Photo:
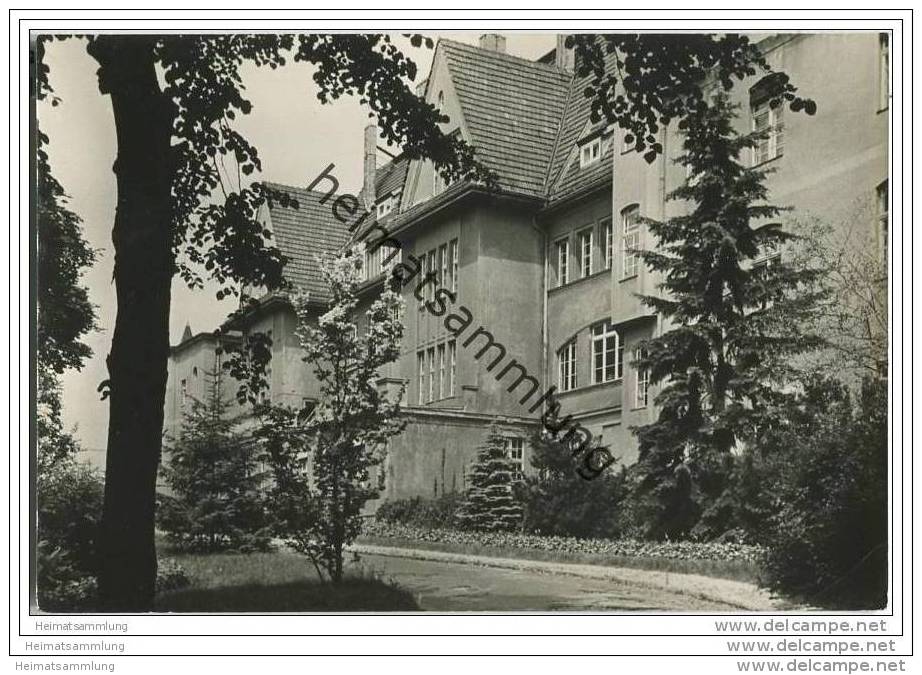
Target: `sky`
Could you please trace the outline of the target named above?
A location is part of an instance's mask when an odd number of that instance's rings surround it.
[[[115,133],[110,98],[99,93],[96,76],[97,63],[87,54],[82,40],[56,41],[47,47],[50,81],[61,104],[55,107],[43,103],[37,110],[40,126],[50,139],[48,150],[52,171],[70,197],[69,208],[82,218],[86,240],[98,253],[96,262],[86,273],[83,280],[97,309],[99,330],[84,339],[94,352],[81,371],[68,371],[62,378],[64,424],[69,429],[73,428],[84,449],[97,450],[106,447],[109,401],[101,401],[96,388],[107,376],[104,359],[109,350],[116,312],[111,235],[116,199],[115,179],[112,168],[116,155]],[[309,65],[292,63],[276,70],[245,67],[241,71],[247,96],[253,104],[252,114],[238,117],[237,129],[257,147],[263,164],[263,173],[253,178],[305,187],[332,161],[343,190],[356,194],[361,186],[363,130],[368,120],[367,112],[353,98],[322,105],[317,99]],[[194,333],[214,330],[235,307],[235,299],[216,300],[214,286],[191,292],[177,276],[173,281],[170,326],[171,344],[177,344],[187,322]],[[555,47],[555,34],[507,33],[506,52],[533,60]],[[395,40],[418,65],[417,83],[428,76],[433,50],[412,48],[402,37]],[[476,45],[478,33],[431,34]],[[388,158],[379,152],[379,165]]]

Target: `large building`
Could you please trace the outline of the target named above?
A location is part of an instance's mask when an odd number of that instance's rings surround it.
[[[656,282],[630,250],[649,245],[640,218],[666,218],[687,207],[665,197],[689,177],[674,161],[682,145],[674,127],[661,131],[662,155],[651,165],[628,148],[619,129],[592,123],[584,83],[574,75],[573,56],[562,44],[537,62],[506,54],[504,37],[485,34],[477,47],[441,39],[421,94],[449,117],[443,131],[462,135],[499,179],[490,189],[468,182],[446,185],[429,162],[397,158],[377,168],[374,128],[366,130],[365,179],[360,200],[398,243],[404,260],[411,256],[457,295],[451,311],[470,315],[470,327],[454,332],[413,296],[414,283],[405,288],[405,333],[401,358],[380,375],[382,388],[405,383],[406,429],[389,443],[382,497],[435,496],[465,488],[467,470],[489,423],[497,420],[506,434],[509,454],[528,472],[528,438],[541,416],[540,394],[555,386],[560,407],[627,466],[637,458],[637,446],[630,428],[654,418],[653,395],[645,373],[630,366],[639,341],[663,331],[662,321],[637,300],[637,293],[656,293]],[[769,180],[772,202],[794,207],[786,218],[818,218],[834,227],[860,220],[851,244],[886,256],[889,98],[887,38],[876,33],[760,36],[759,44],[773,68],[786,72],[804,95],[817,101],[814,117],[769,108],[756,79],[735,84],[730,96],[740,105],[739,130],[768,130],[768,137],[746,160],[774,168]],[[322,175],[309,189],[278,186],[297,200],[298,208],[268,205],[263,216],[283,253],[291,259],[285,276],[308,294],[319,314],[327,302],[315,256],[350,244],[350,231],[334,213],[333,181]],[[316,399],[317,386],[294,337],[295,315],[284,295],[266,294],[244,319],[226,327],[234,336],[252,331],[270,332],[274,341],[269,395],[274,402],[299,405]],[[168,395],[168,429],[181,419],[182,397],[216,339],[190,338],[173,348]],[[368,256],[362,299],[367,304],[380,292],[387,272],[381,263],[389,248]]]

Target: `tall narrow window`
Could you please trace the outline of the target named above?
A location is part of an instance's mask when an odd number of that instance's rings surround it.
[[[646,407],[648,403],[649,375],[649,370],[645,367],[638,365],[636,372],[635,407],[639,408]],[[647,354],[645,349],[641,348],[637,348],[634,352],[634,356],[635,360],[645,359]]]
[[[889,235],[889,196],[888,181],[884,180],[876,189],[877,227],[879,246],[882,261],[886,265],[888,257]]]
[[[435,348],[429,348],[427,351],[428,379],[428,395],[427,402],[430,402],[434,400],[435,390]]]
[[[428,252],[429,267],[429,271],[438,275],[439,271],[437,256],[437,249],[434,249]],[[431,302],[434,299],[435,291],[438,280],[434,283],[429,283],[426,287],[425,297]]]
[[[448,344],[449,375],[448,378],[448,395],[451,397],[455,396],[456,384],[456,342],[452,339]]]
[[[576,341],[574,339],[562,348],[558,354],[559,374],[559,380],[558,384],[561,391],[569,391],[576,388],[577,384],[576,365]]]
[[[429,270],[428,265],[428,256],[425,252],[420,255],[420,275],[419,280],[424,280]],[[424,309],[426,300],[426,294],[424,293],[419,301],[418,307],[421,312]]]
[[[558,282],[558,286],[562,286],[568,284],[569,260],[569,239],[564,239],[556,243],[556,265]]]
[[[592,326],[592,360],[593,384],[598,384],[613,381],[620,377],[620,336],[612,325],[608,321]]]
[[[776,246],[763,246],[759,253],[759,257],[752,263],[752,272],[755,277],[761,277],[766,282],[771,283],[774,269],[781,264],[781,250]],[[763,310],[773,305],[775,301],[780,299],[780,293],[776,295],[766,295],[760,300],[758,304]]]
[[[637,275],[639,264],[639,258],[635,250],[639,248],[640,242],[639,206],[635,204],[625,208],[622,212],[622,237],[621,241],[622,263],[621,278],[625,279]]]
[[[505,452],[513,467],[513,480],[524,480],[524,464],[525,443],[523,438],[517,437],[510,437],[505,439]]]
[[[593,233],[591,228],[581,231],[578,236],[579,246],[579,266],[580,278],[590,277],[592,270]]]
[[[890,66],[889,37],[889,33],[880,33],[879,40],[879,104],[878,109],[883,110],[889,107],[890,90],[889,77]]]
[[[769,100],[765,100],[752,107],[752,131],[764,134],[752,149],[753,159],[753,165],[757,165],[783,155],[784,141],[783,104],[772,107]]]
[[[458,277],[459,273],[459,260],[458,239],[453,239],[449,242],[450,274],[450,284],[447,284],[453,293],[457,294],[459,281]]]
[[[426,393],[425,381],[427,369],[425,359],[425,351],[420,351],[417,353],[418,363],[418,403],[421,405],[425,403],[425,391]]]
[[[446,347],[444,343],[437,346],[438,362],[438,398],[441,399],[445,398],[448,384],[446,378]]]
[[[438,283],[439,287],[447,287],[449,277],[448,276],[448,248],[447,244],[444,244],[439,247],[439,255],[438,253],[440,271]]]
[[[603,238],[603,264],[605,269],[611,269],[613,262],[613,249],[614,245],[613,236],[613,222],[611,218],[606,218],[601,223],[601,230]]]

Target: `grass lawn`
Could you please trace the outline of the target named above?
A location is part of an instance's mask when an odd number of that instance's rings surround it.
[[[229,553],[207,554],[191,554],[172,551],[161,541],[158,547],[162,555],[173,559],[183,567],[191,582],[189,587],[160,594],[156,597],[155,612],[338,612],[361,611],[413,611],[419,609],[412,594],[387,581],[372,576],[360,569],[354,569],[339,586],[320,582],[311,564],[306,558],[286,551],[246,554]]]
[[[394,537],[363,535],[356,542],[384,546],[390,546],[476,555],[552,562],[588,564],[699,575],[752,583],[758,583],[759,568],[757,564],[738,560],[694,560],[616,555],[593,553],[577,553],[526,548],[462,544],[450,542],[434,542]]]

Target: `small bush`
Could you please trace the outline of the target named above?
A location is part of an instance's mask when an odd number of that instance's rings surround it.
[[[378,509],[375,515],[376,519],[382,523],[403,524],[426,528],[440,528],[451,527],[455,520],[455,516],[463,498],[459,493],[449,493],[435,499],[424,499],[420,497],[389,501],[382,504]]]
[[[184,568],[177,562],[170,558],[162,558],[158,560],[158,568],[155,588],[157,593],[167,592],[188,587],[191,582]]]
[[[95,600],[97,565],[96,552],[97,530],[103,502],[103,486],[100,474],[89,467],[70,461],[63,461],[44,472],[37,480],[37,592],[39,608],[46,611],[84,611],[90,609]]]

